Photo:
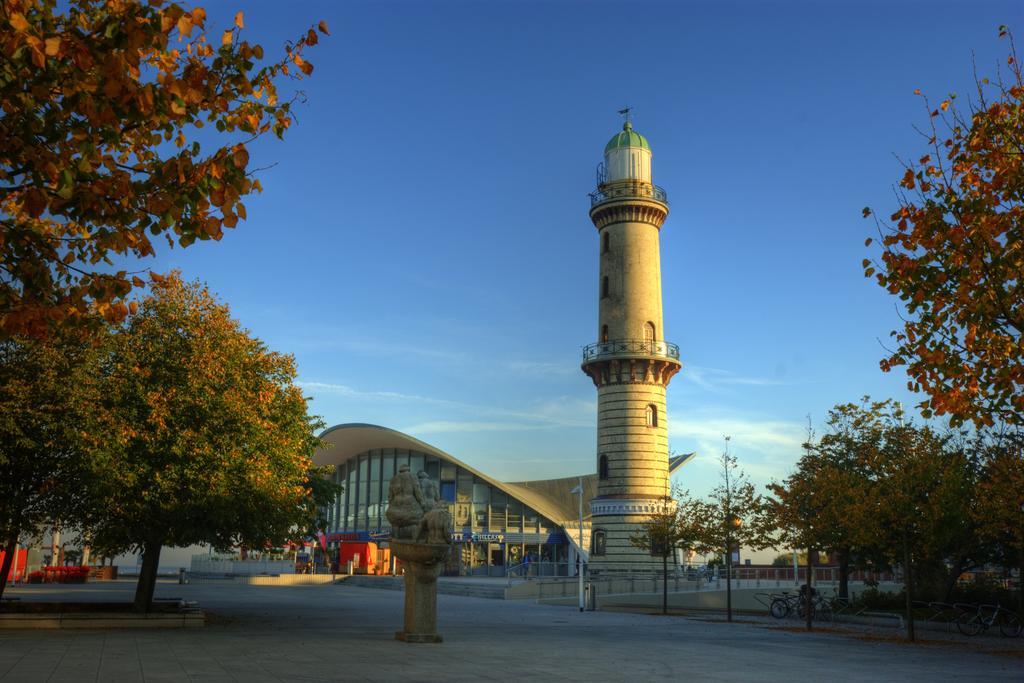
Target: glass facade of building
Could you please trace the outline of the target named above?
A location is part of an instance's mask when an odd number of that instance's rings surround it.
[[[400,465],[407,464],[414,475],[423,470],[439,485],[441,498],[447,502],[454,526],[452,552],[445,569],[445,575],[481,575],[504,576],[508,570],[521,574],[546,575],[566,575],[568,571],[568,541],[561,527],[499,488],[490,484],[457,464],[435,456],[408,449],[383,448],[370,450],[349,458],[335,467],[334,478],[345,488],[328,511],[331,532],[327,536],[332,546],[343,540],[369,540],[385,543],[390,534],[390,525],[385,515],[389,484]]]

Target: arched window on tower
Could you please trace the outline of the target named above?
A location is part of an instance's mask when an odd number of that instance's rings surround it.
[[[608,276],[602,276],[601,294],[601,298],[605,298],[609,297],[609,280]]]
[[[602,253],[608,253],[610,250],[610,235],[606,230],[602,236]]]
[[[604,343],[609,341],[609,330],[608,325],[603,325],[601,329],[601,335],[600,342]]]
[[[605,454],[601,454],[599,458],[598,467],[598,472],[599,480],[608,480],[608,459]]]
[[[592,535],[591,554],[597,556],[602,556],[606,554],[606,534],[604,530],[594,530]]]
[[[653,404],[649,404],[646,409],[646,426],[653,428],[658,426],[658,414],[657,407]]]
[[[654,324],[649,321],[644,324],[643,333],[644,341],[651,342],[655,341],[656,337],[656,330]]]

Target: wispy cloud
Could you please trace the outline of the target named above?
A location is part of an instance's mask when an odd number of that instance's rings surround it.
[[[430,421],[404,427],[399,431],[414,434],[488,432],[528,431],[549,428],[551,425],[531,424],[517,422],[445,421]]]
[[[733,441],[745,443],[748,447],[798,447],[803,443],[805,436],[804,428],[798,423],[766,420],[751,420],[732,417],[708,417],[699,420],[691,419],[674,419],[670,417],[669,430],[670,436],[717,442],[720,450],[724,445],[724,436],[729,435]]]
[[[428,403],[436,405],[446,405],[454,407],[465,407],[469,405],[460,402],[419,395],[385,391],[364,391],[356,389],[348,385],[313,381],[298,381],[294,384],[315,393],[319,392],[364,400],[399,401],[412,401],[422,403]]]
[[[703,389],[716,393],[727,393],[730,387],[736,386],[759,387],[781,386],[786,383],[782,381],[760,377],[743,376],[727,370],[691,365],[687,365],[680,377],[683,382],[689,381]]]
[[[741,467],[755,480],[763,483],[786,476],[801,453],[801,446],[806,437],[805,425],[801,423],[766,419],[755,416],[737,415],[731,411],[710,408],[675,420],[669,415],[669,431],[673,448],[680,451],[696,451],[697,455],[687,467],[701,469],[710,477],[719,466],[718,457],[725,447],[725,436],[730,436],[729,451],[740,456]]]
[[[520,431],[572,427],[593,427],[596,407],[594,402],[562,396],[517,407],[492,407],[435,397],[389,391],[363,391],[349,385],[314,381],[299,381],[298,385],[313,394],[322,393],[363,401],[399,402],[434,406],[445,409],[444,419],[430,420],[405,428],[401,431],[422,433],[516,430]],[[456,415],[467,416],[467,420],[448,419]]]
[[[510,371],[518,373],[539,373],[566,376],[570,375],[581,374],[578,365],[574,365],[570,362],[566,363],[525,360],[514,360],[505,363],[505,367]]]
[[[418,344],[407,344],[390,341],[364,341],[360,339],[341,338],[320,334],[301,337],[293,343],[292,347],[324,351],[333,350],[365,355],[393,357],[399,356],[423,358],[450,363],[463,363],[472,358],[463,353],[434,348]]]

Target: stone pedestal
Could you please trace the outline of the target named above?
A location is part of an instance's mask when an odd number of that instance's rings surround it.
[[[442,636],[437,633],[437,579],[443,570],[450,548],[449,544],[433,544],[391,539],[390,544],[392,554],[402,560],[405,572],[404,579],[405,586],[404,629],[395,633],[395,638],[406,642],[429,643],[442,643]]]

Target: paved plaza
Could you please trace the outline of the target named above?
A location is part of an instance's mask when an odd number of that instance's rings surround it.
[[[586,612],[523,601],[506,601],[446,595],[439,596],[439,629],[446,641],[438,645],[411,645],[393,640],[393,632],[401,626],[402,592],[340,585],[300,586],[185,585],[159,583],[156,596],[198,600],[212,615],[206,628],[165,630],[0,631],[0,681],[18,681],[351,681],[589,680],[594,681],[689,680],[871,680],[875,681],[942,680],[1024,680],[1024,658],[970,652],[961,647],[866,641],[835,634],[809,634],[756,625],[628,613]],[[30,586],[9,590],[8,596],[29,599],[129,600],[134,584],[122,581],[66,587]]]

